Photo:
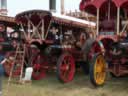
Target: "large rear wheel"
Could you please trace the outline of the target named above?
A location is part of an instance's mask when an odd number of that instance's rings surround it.
[[[106,76],[106,63],[103,55],[99,54],[94,56],[90,65],[90,79],[93,85],[96,86],[100,86],[104,84]]]
[[[75,62],[73,57],[71,56],[73,55],[67,54],[62,54],[59,58],[58,62],[57,63],[57,76],[58,78],[61,82],[66,83],[72,81],[74,77],[75,71]]]

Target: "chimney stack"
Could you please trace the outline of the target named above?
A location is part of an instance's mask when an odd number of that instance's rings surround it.
[[[49,0],[49,7],[50,11],[55,12],[56,12],[56,0]]]
[[[61,14],[64,14],[65,13],[64,6],[64,0],[61,0]]]
[[[0,0],[1,3],[0,8],[0,15],[7,15],[7,0]]]

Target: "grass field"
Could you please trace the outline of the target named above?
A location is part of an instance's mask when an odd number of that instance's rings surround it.
[[[7,78],[4,78],[3,85],[3,95],[1,96],[128,96],[128,77],[122,78],[112,78],[109,76],[107,80],[105,85],[101,87],[97,88],[93,87],[90,82],[89,79],[89,77],[84,75],[84,74],[77,73],[74,80],[72,82],[65,84],[60,83],[57,79],[55,75],[56,74],[49,74],[45,79],[38,81],[32,81],[32,84],[23,84],[25,85],[13,84],[11,83],[9,87],[8,88],[8,92],[7,89]]]

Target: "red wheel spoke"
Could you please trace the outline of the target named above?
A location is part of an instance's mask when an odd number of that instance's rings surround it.
[[[69,55],[62,55],[64,56],[60,58],[61,60],[60,61],[62,62],[59,62],[60,66],[59,68],[60,72],[60,77],[59,78],[64,82],[68,82],[72,80],[74,76],[75,68],[75,63],[73,57]]]
[[[38,53],[33,59],[32,65],[34,69],[32,76],[34,78],[32,79],[39,80],[45,77],[46,75],[46,70],[42,68],[47,65],[47,61],[45,57],[46,56],[41,55],[43,54]]]

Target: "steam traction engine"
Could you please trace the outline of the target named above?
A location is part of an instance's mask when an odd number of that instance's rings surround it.
[[[32,11],[27,11],[19,14],[15,17],[17,22],[20,26],[21,39],[20,40],[20,47],[23,52],[23,47],[24,45],[25,49],[24,59],[22,60],[19,58],[17,58],[16,62],[19,63],[24,60],[24,67],[32,66],[33,68],[33,73],[32,75],[33,79],[37,80],[41,79],[45,77],[48,70],[52,70],[52,69],[57,71],[57,76],[59,80],[65,83],[70,81],[73,79],[75,72],[76,65],[75,63],[83,60],[82,57],[82,53],[78,48],[76,43],[81,43],[78,45],[82,45],[88,37],[88,34],[86,30],[87,29],[91,27],[93,28],[95,27],[95,23],[86,21],[72,17],[56,14],[52,13],[48,11],[38,10],[30,10]],[[15,67],[15,68],[19,73],[22,68],[21,64],[19,69],[19,67]],[[8,68],[11,69],[11,68],[12,67]]]
[[[128,15],[128,0],[82,0],[80,4],[80,10],[87,12],[96,16],[97,18],[96,38],[90,50],[89,56],[91,57],[90,61],[90,78],[92,83],[97,86],[102,85],[104,84],[106,75],[106,70],[107,70],[114,76],[118,77],[123,75],[128,74],[128,54],[127,56],[128,50],[128,37],[127,39],[128,31],[128,26],[127,28],[128,21],[127,23]]]

